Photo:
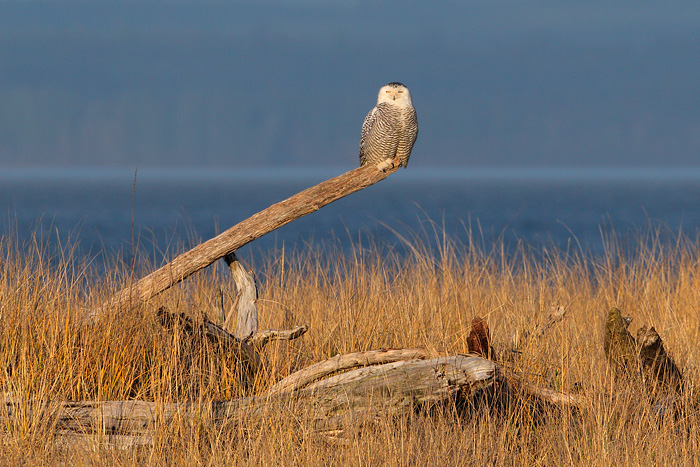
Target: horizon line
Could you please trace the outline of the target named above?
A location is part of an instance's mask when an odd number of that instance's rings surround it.
[[[330,178],[341,174],[356,167],[305,167],[205,167],[178,167],[174,168],[160,167],[127,168],[123,167],[0,167],[0,180],[7,181],[18,180],[111,180],[115,181],[141,179],[152,181],[185,181],[226,180],[275,181],[279,180],[302,181],[307,179]],[[692,166],[656,167],[652,166],[640,167],[608,167],[604,166],[588,167],[529,167],[509,166],[495,167],[451,166],[429,167],[419,166],[414,169],[401,170],[399,176],[394,175],[391,179],[418,180],[496,180],[521,181],[538,180],[548,181],[565,180],[569,181],[583,180],[700,180],[700,165]]]

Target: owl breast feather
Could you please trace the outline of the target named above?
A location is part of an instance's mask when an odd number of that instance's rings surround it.
[[[360,161],[361,165],[368,163],[378,163],[398,156],[401,165],[406,166],[417,135],[417,121],[415,111],[412,107],[403,107],[393,106],[386,103],[380,103],[368,113],[363,124],[360,146]]]

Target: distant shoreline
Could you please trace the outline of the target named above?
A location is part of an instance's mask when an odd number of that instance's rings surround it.
[[[540,181],[547,182],[568,181],[575,182],[598,181],[650,181],[667,182],[677,181],[700,182],[700,167],[681,167],[665,168],[643,167],[639,168],[619,167],[570,168],[466,167],[447,167],[427,168],[418,166],[409,168],[390,178],[397,181],[434,180],[457,181],[508,181],[517,182]],[[354,167],[316,168],[309,167],[295,168],[284,167],[246,168],[138,168],[137,180],[148,181],[221,181],[225,180],[238,181],[321,181],[341,174]],[[132,181],[137,169],[121,168],[48,168],[0,168],[0,182],[23,181],[78,181],[82,180],[103,181]]]

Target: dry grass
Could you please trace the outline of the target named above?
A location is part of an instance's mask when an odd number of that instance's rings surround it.
[[[223,400],[265,391],[271,384],[296,370],[336,354],[388,347],[423,347],[451,353],[467,352],[466,337],[473,316],[487,317],[495,344],[518,347],[521,352],[508,365],[540,384],[567,391],[579,390],[592,401],[581,413],[549,413],[535,421],[521,403],[499,413],[483,409],[462,417],[447,409],[438,413],[388,417],[375,425],[351,430],[344,439],[334,440],[314,434],[305,416],[270,415],[269,419],[227,424],[176,422],[153,429],[151,445],[121,450],[96,446],[97,441],[67,448],[54,440],[55,427],[49,415],[27,410],[13,417],[1,413],[0,456],[3,465],[233,465],[692,465],[700,448],[699,417],[692,404],[697,392],[700,322],[700,243],[684,238],[663,241],[654,231],[624,253],[611,241],[604,257],[524,247],[506,254],[500,249],[487,252],[442,238],[432,250],[415,240],[412,254],[402,257],[376,247],[347,254],[310,248],[298,254],[276,252],[254,265],[262,281],[259,313],[262,328],[286,328],[306,322],[311,332],[295,342],[271,344],[265,351],[265,367],[251,387],[244,388],[238,380],[234,361],[210,347],[195,344],[163,330],[153,314],[159,304],[195,315],[212,310],[216,288],[223,285],[228,301],[234,295],[224,270],[205,271],[141,309],[104,316],[97,326],[79,329],[80,314],[129,281],[129,269],[117,262],[107,266],[110,276],[97,277],[66,247],[53,249],[36,241],[20,246],[10,236],[0,240],[0,365],[2,392],[26,401],[143,399],[158,402]],[[651,404],[631,385],[613,383],[602,350],[602,328],[606,309],[615,305],[634,318],[631,331],[643,324],[654,325],[688,380],[682,417],[655,417]],[[525,338],[555,305],[567,308],[567,318],[538,339]],[[141,263],[141,272],[152,267]]]

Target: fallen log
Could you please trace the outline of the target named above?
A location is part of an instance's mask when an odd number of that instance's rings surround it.
[[[585,402],[583,398],[536,386],[506,371],[496,363],[476,355],[456,355],[425,359],[425,352],[418,349],[395,349],[359,353],[320,362],[313,371],[301,370],[301,374],[263,395],[219,402],[197,403],[171,403],[136,401],[72,402],[36,402],[14,397],[5,397],[5,415],[11,420],[15,417],[48,417],[55,426],[57,441],[64,443],[91,443],[95,445],[113,442],[123,447],[148,443],[155,428],[175,422],[182,423],[251,424],[275,414],[301,414],[310,418],[311,426],[318,432],[341,431],[358,422],[371,422],[391,415],[426,409],[457,400],[468,401],[484,390],[499,391],[515,390],[550,404],[578,407]],[[353,364],[386,360],[396,360],[386,363],[361,367],[309,383],[312,374],[326,373],[328,368],[348,368]],[[418,358],[408,359],[412,354]]]
[[[309,409],[317,427],[337,426],[340,419],[352,419],[372,413],[394,413],[422,405],[440,403],[459,393],[467,395],[493,384],[499,374],[495,363],[474,355],[457,355],[426,360],[407,360],[356,369],[296,391],[210,403],[169,403],[138,401],[33,402],[11,397],[5,397],[6,417],[49,417],[53,419],[57,430],[88,434],[129,435],[147,435],[158,425],[176,420],[196,422],[208,419],[216,423],[245,421],[256,415],[282,410]]]
[[[499,377],[498,366],[493,362],[474,355],[456,355],[427,360],[410,360],[365,367],[330,377],[314,383],[295,394],[310,396],[313,401],[314,428],[320,431],[343,429],[359,421],[372,421],[399,413],[425,409],[454,400],[458,397],[467,400],[478,391],[492,386]]]
[[[254,240],[294,220],[311,213],[330,203],[383,180],[399,168],[399,164],[372,165],[368,164],[326,181],[305,190],[260,212],[230,228],[217,236],[176,257],[169,263],[120,291],[91,312],[88,320],[94,319],[98,313],[110,308],[123,309],[130,308],[147,301],[188,277]]]
[[[311,383],[334,373],[359,367],[418,359],[424,359],[429,356],[428,352],[422,349],[389,349],[352,353],[338,356],[310,366],[291,375],[277,383],[268,390],[268,395],[297,391]]]

